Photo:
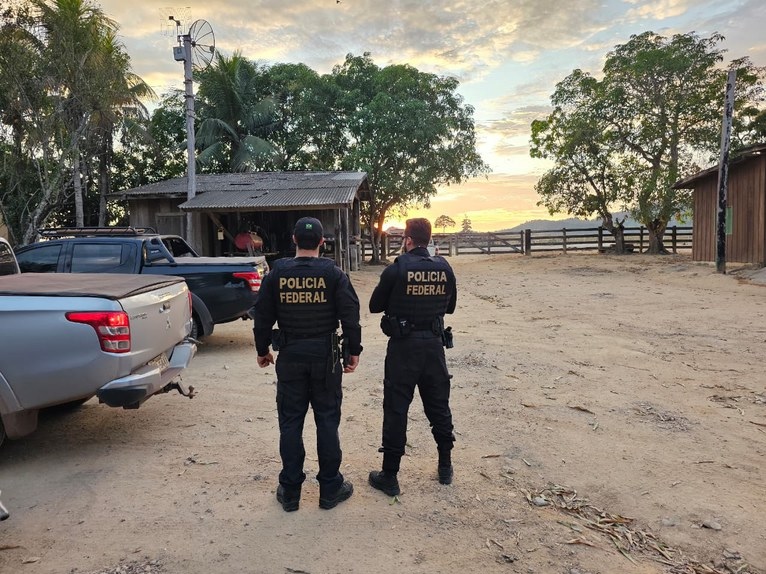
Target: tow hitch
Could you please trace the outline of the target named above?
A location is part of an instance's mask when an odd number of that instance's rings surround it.
[[[179,392],[182,395],[191,399],[197,394],[193,385],[186,385],[180,380],[169,384],[164,387],[162,391],[166,393],[175,390]]]

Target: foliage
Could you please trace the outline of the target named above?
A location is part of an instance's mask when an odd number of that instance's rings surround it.
[[[229,57],[217,52],[214,65],[198,73],[199,86],[197,95],[199,100],[194,112],[202,119],[196,134],[196,145],[201,149],[197,160],[203,168],[212,173],[246,171],[254,171],[261,168],[276,152],[267,139],[276,127],[275,102],[271,97],[264,97],[264,71],[237,52]]]
[[[461,232],[466,233],[468,233],[472,231],[472,223],[470,219],[469,219],[467,215],[465,215],[462,221],[461,226]]]
[[[441,215],[436,218],[434,223],[434,227],[441,228],[444,233],[447,227],[456,227],[456,222],[452,218],[446,215]]]
[[[650,252],[663,252],[662,238],[666,225],[672,216],[689,208],[689,191],[672,188],[674,183],[698,170],[702,160],[713,158],[719,144],[726,72],[720,68],[724,51],[717,46],[723,39],[718,33],[704,39],[691,32],[667,38],[651,32],[636,35],[607,55],[601,81],[577,69],[558,85],[552,97],[553,111],[547,118],[533,122],[531,156],[554,160],[555,165],[538,182],[537,189],[550,213],[563,211],[575,215],[599,214],[608,228],[613,207],[629,207],[634,215],[650,232]],[[758,106],[763,100],[762,85],[763,69],[754,67],[746,58],[732,62],[742,80],[737,87],[735,140],[743,144],[756,137]],[[619,222],[612,230],[621,229]]]
[[[457,94],[458,80],[421,72],[409,65],[391,65],[381,69],[375,65],[369,55],[359,56],[347,55],[345,62],[333,69],[333,78],[341,91],[340,102],[345,118],[347,152],[340,163],[343,169],[367,172],[372,196],[363,215],[376,244],[389,210],[417,205],[428,206],[439,185],[459,183],[470,177],[490,171],[477,152],[472,107],[463,103],[462,97]],[[373,249],[373,262],[378,260],[379,252]]]
[[[3,128],[0,132],[0,144],[6,152],[0,170],[3,191],[0,197],[0,208],[14,243],[25,243],[34,240],[37,228],[52,222],[83,225],[87,219],[91,226],[108,217],[104,200],[110,186],[111,154],[114,134],[129,129],[130,118],[140,116],[141,99],[152,95],[146,85],[130,71],[130,60],[117,38],[117,27],[97,6],[86,0],[23,0],[13,8],[4,9],[0,17],[0,116]],[[91,197],[99,188],[101,193]]]

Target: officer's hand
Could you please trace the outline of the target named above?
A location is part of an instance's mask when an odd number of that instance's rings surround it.
[[[263,368],[269,365],[274,363],[274,358],[272,353],[268,352],[266,355],[257,357],[257,362],[259,367]]]
[[[347,363],[343,370],[344,373],[350,373],[354,372],[359,363],[359,355],[350,355]]]

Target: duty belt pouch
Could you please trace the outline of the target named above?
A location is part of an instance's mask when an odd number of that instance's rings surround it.
[[[273,351],[279,351],[281,347],[282,347],[284,343],[282,334],[279,329],[272,329],[272,339],[271,344]]]

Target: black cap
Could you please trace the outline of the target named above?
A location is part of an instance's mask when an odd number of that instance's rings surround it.
[[[294,235],[296,240],[299,245],[305,242],[306,245],[311,244],[312,248],[318,246],[323,236],[323,228],[321,223],[318,219],[310,217],[303,217],[298,220],[294,229]]]

